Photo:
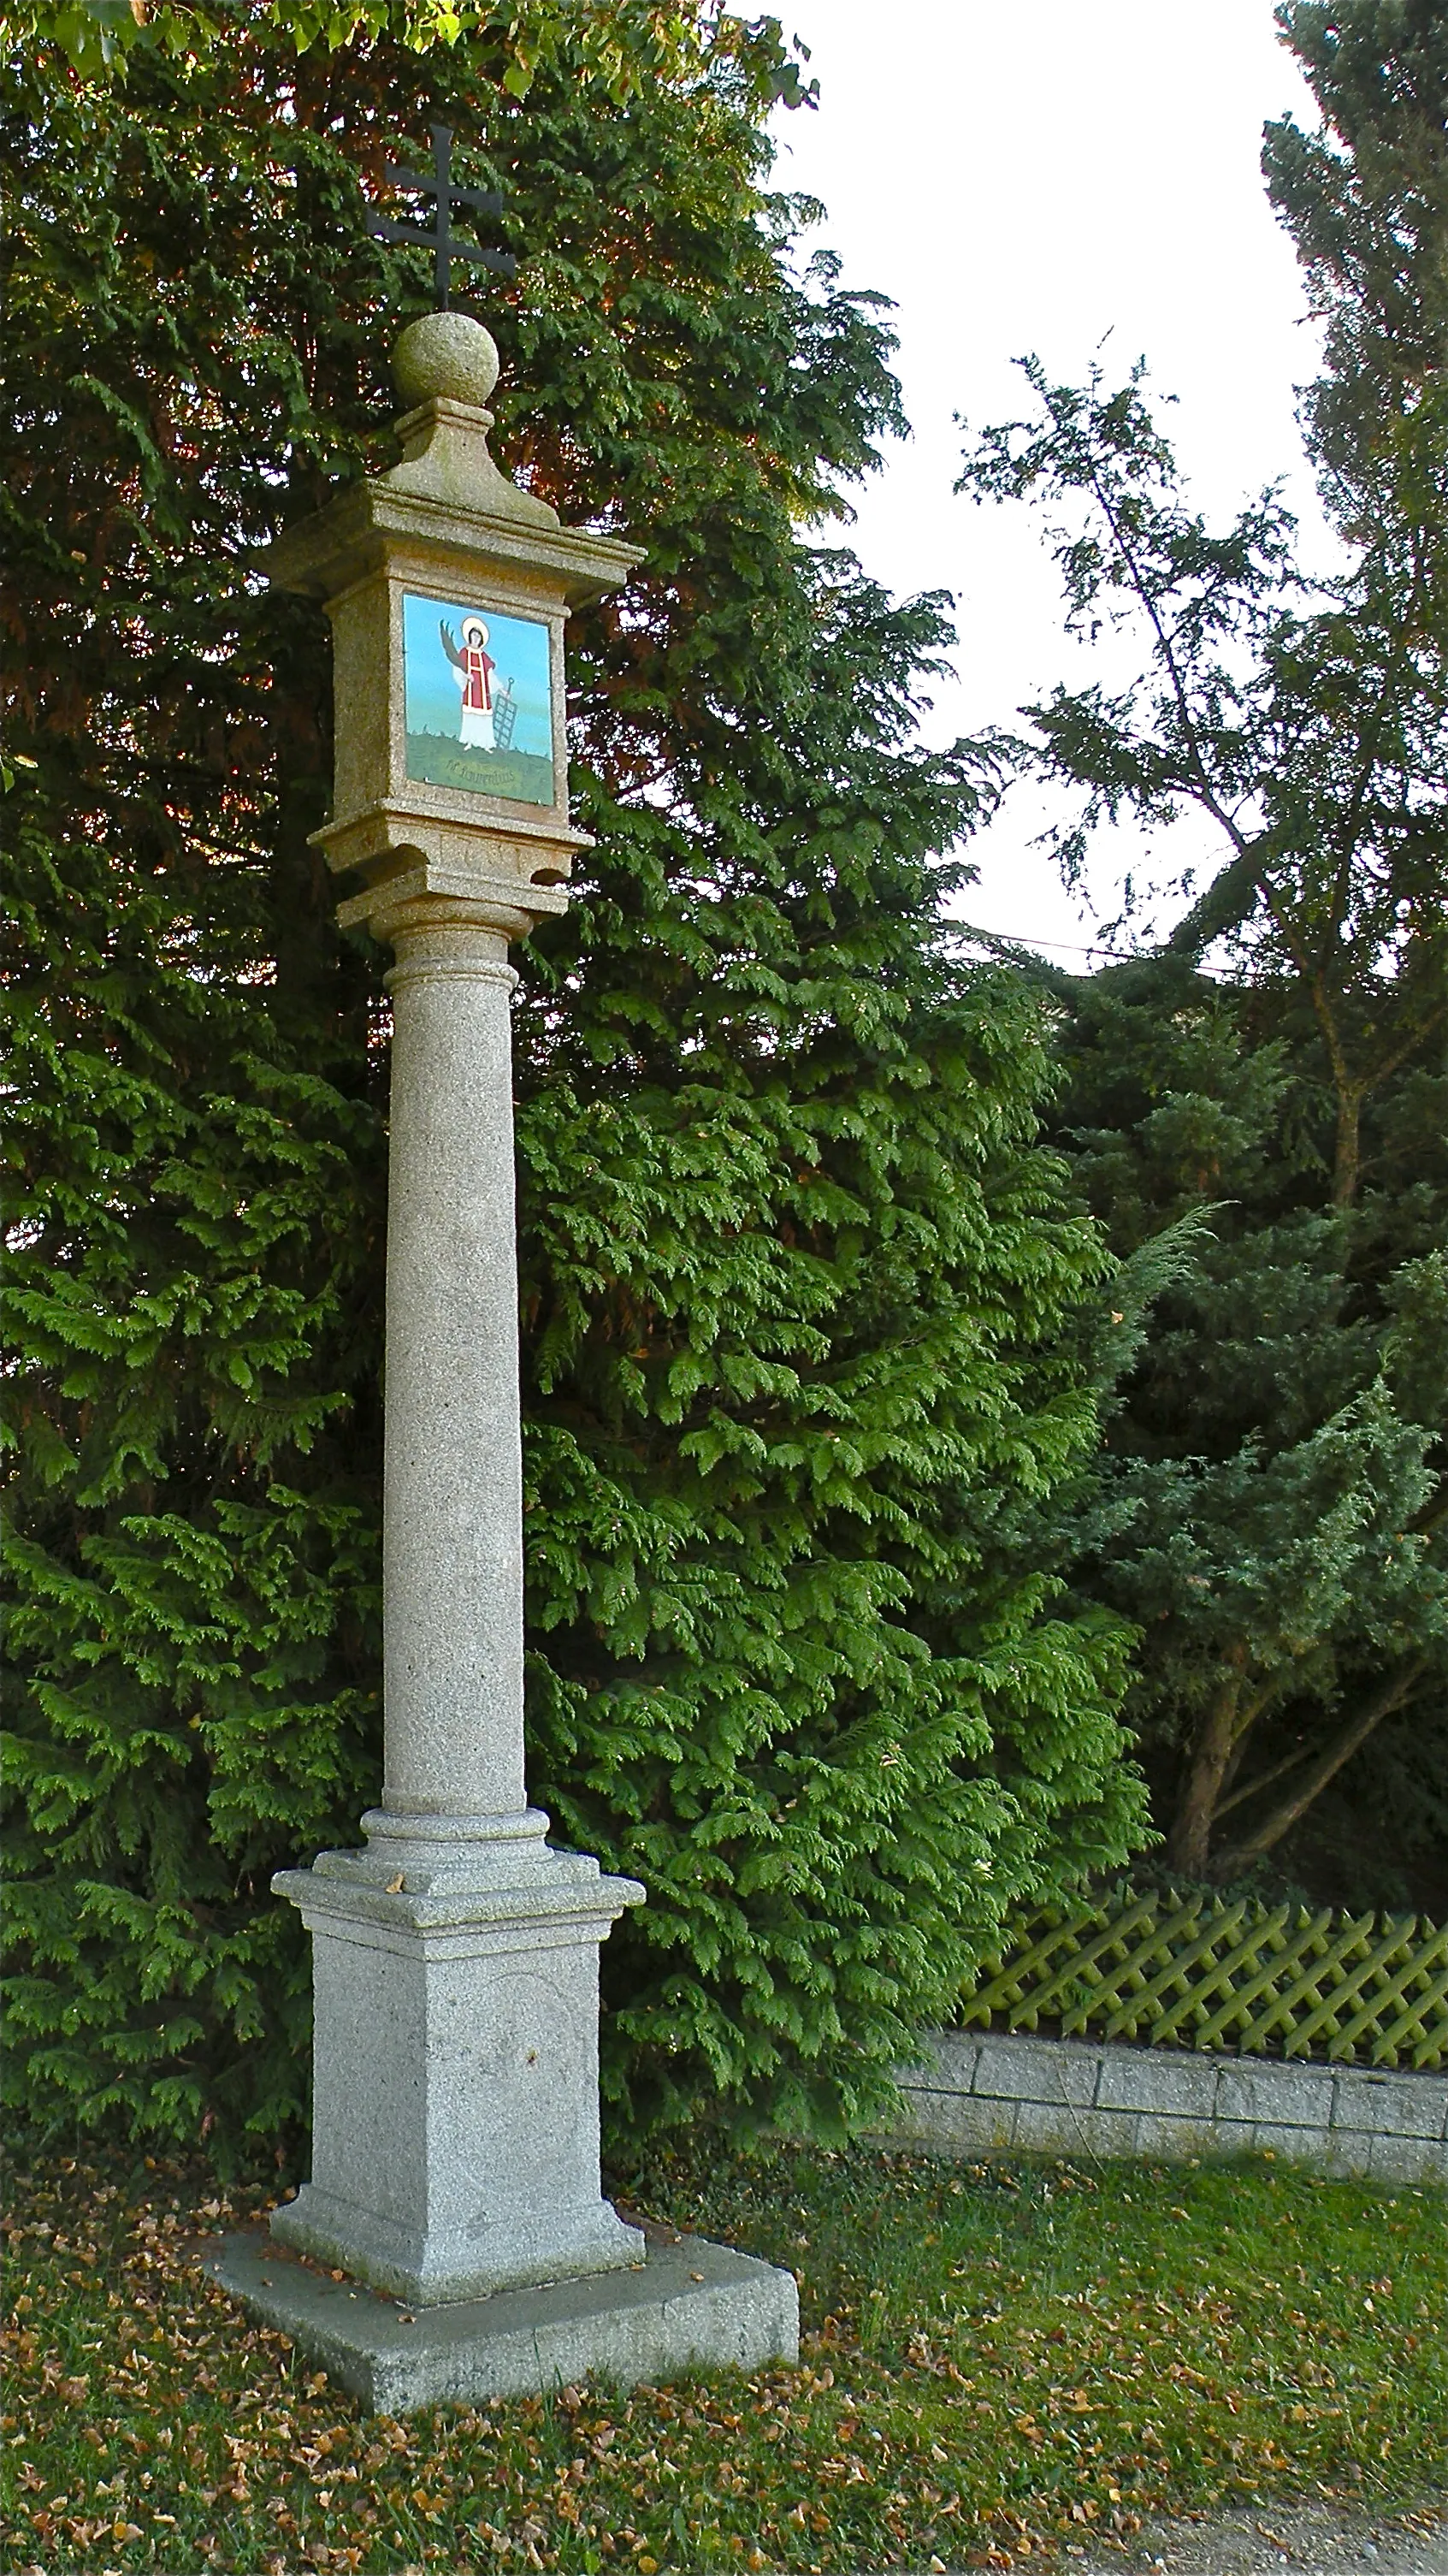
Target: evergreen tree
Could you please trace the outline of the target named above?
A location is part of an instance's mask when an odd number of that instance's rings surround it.
[[[1074,801],[1056,839],[1070,875],[1096,822],[1130,812],[1146,827],[1193,807],[1223,836],[1224,863],[1164,948],[1087,984],[1049,977],[1065,1008],[1062,1138],[1117,1250],[1161,1274],[1162,1228],[1201,1218],[1189,1277],[1179,1263],[1121,1391],[1096,1524],[1095,1588],[1143,1625],[1135,1711],[1179,1870],[1236,1873],[1270,1851],[1333,1893],[1399,1901],[1414,1888],[1448,1894],[1444,1433],[1448,1423],[1448,1071],[1448,418],[1430,353],[1441,347],[1442,243],[1448,235],[1447,66],[1440,12],[1352,0],[1346,10],[1294,5],[1279,13],[1325,111],[1319,135],[1269,128],[1267,173],[1328,326],[1328,372],[1307,400],[1306,426],[1350,558],[1342,577],[1313,591],[1294,570],[1292,526],[1271,492],[1216,534],[1187,506],[1138,370],[1125,387],[1056,387],[1030,362],[1036,417],[985,434],[965,476],[980,497],[1032,497],[1046,504],[1073,631],[1118,624],[1143,638],[1146,670],[1135,686],[1054,693],[1016,754]]]
[[[1448,22],[1438,0],[1350,0],[1347,7],[1325,7],[1320,0],[1289,0],[1277,17],[1322,110],[1320,127],[1306,134],[1290,116],[1265,128],[1263,166],[1271,198],[1297,249],[1313,310],[1325,330],[1325,372],[1307,392],[1303,423],[1328,505],[1342,525],[1366,532],[1390,519],[1416,530],[1431,551],[1442,555],[1443,352],[1448,342]]]
[[[1236,1876],[1259,1861],[1334,1902],[1442,1905],[1448,1836],[1448,1730],[1442,1717],[1445,1611],[1439,1444],[1448,1388],[1448,1268],[1441,1254],[1448,1190],[1441,1079],[1403,1079],[1367,1114],[1362,1201],[1350,1219],[1325,1204],[1327,1106],[1311,1053],[1284,1026],[1278,993],[1205,976],[1182,961],[1161,958],[1057,982],[1066,1073],[1062,1137],[1087,1204],[1100,1212],[1126,1265],[1117,1300],[1130,1311],[1136,1286],[1153,1294],[1149,1325],[1129,1338],[1099,1484],[1091,1495],[1085,1584],[1142,1624],[1132,1704],[1175,1870]]]
[[[574,622],[571,713],[579,807],[597,842],[573,912],[522,951],[517,1043],[532,1785],[567,1836],[647,1882],[650,1904],[606,1945],[605,2091],[618,2118],[681,2117],[695,2105],[826,2128],[886,2098],[888,2064],[951,1996],[1008,1905],[1121,1862],[1142,1822],[1117,1716],[1130,1630],[1038,1570],[1030,1533],[1096,1435],[1085,1338],[1107,1259],[1034,1134],[1049,1075],[1040,1013],[1016,979],[960,970],[939,927],[940,862],[991,791],[987,764],[908,748],[913,709],[946,633],[938,601],[895,607],[819,534],[897,411],[882,320],[822,262],[797,273],[794,207],[767,193],[766,109],[798,80],[769,23],[597,4],[548,11],[523,83],[511,11],[430,52],[403,12],[298,54],[293,12],[161,11],[108,80],[27,42],[7,65],[18,408],[7,453],[17,939],[6,971],[19,1036],[11,1668],[12,2086],[39,2116],[117,2117],[150,2134],[283,2130],[305,2107],[306,1951],[268,1872],[354,1830],[377,1785],[378,1370],[386,1109],[385,957],[332,925],[333,894],[308,848],[330,775],[325,634],[317,612],[254,581],[253,550],[384,451],[387,343],[427,298],[409,255],[368,239],[367,194],[434,117],[455,125],[465,177],[505,189],[520,282],[488,312],[504,353],[499,452],[571,521],[609,513],[649,546],[628,596]],[[622,38],[649,70],[618,108]]]

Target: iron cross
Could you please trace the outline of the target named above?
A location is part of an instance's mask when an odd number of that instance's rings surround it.
[[[452,210],[464,204],[484,213],[498,214],[504,201],[498,192],[474,190],[453,185],[450,177],[453,130],[441,125],[431,125],[435,169],[431,176],[389,163],[386,167],[386,177],[392,185],[435,198],[435,222],[432,228],[404,224],[379,214],[369,221],[368,232],[376,238],[431,247],[435,254],[435,282],[440,310],[449,310],[451,263],[456,259],[487,267],[510,277],[516,273],[516,256],[459,239],[451,227]]]

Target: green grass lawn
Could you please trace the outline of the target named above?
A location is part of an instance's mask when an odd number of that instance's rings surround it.
[[[1322,2181],[1263,2160],[1233,2167],[959,2166],[931,2158],[783,2150],[751,2160],[700,2150],[619,2178],[630,2203],[791,2265],[800,2276],[806,2336],[800,2365],[623,2395],[598,2386],[391,2423],[338,2395],[275,2335],[250,2327],[195,2267],[195,2238],[263,2205],[259,2189],[220,2195],[183,2169],[68,2166],[19,2187],[10,2223],[12,2340],[3,2430],[6,2569],[302,2576],[302,2571],[704,2569],[839,2571],[1019,2564],[1083,2534],[1128,2534],[1149,2508],[1334,2492],[1383,2503],[1441,2488],[1448,2462],[1448,2209],[1441,2194]]]

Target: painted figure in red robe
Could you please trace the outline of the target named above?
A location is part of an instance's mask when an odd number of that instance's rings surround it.
[[[461,692],[460,737],[462,744],[491,752],[495,749],[492,675],[497,665],[486,649],[490,630],[481,618],[469,617],[463,620],[461,650],[446,622],[440,622],[440,636],[456,682]]]

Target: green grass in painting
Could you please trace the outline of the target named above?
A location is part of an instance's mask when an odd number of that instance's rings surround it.
[[[276,2336],[248,2327],[195,2268],[195,2238],[263,2205],[257,2189],[221,2196],[175,2167],[133,2174],[70,2166],[21,2186],[10,2225],[13,2349],[3,2428],[7,2570],[301,2576],[305,2570],[636,2570],[643,2576],[732,2568],[856,2576],[876,2568],[1019,2564],[1086,2532],[1126,2535],[1149,2509],[1339,2492],[1375,2504],[1423,2493],[1448,2468],[1448,2231],[1442,2194],[1401,2188],[1386,2197],[1261,2161],[1233,2167],[962,2167],[928,2158],[784,2150],[750,2160],[700,2149],[619,2178],[628,2201],[791,2265],[801,2278],[806,2337],[801,2364],[624,2395],[598,2386],[391,2423],[338,2396]]]
[[[549,758],[509,750],[489,754],[445,734],[407,733],[407,775],[414,782],[436,784],[464,791],[549,807],[554,803],[553,763]]]

